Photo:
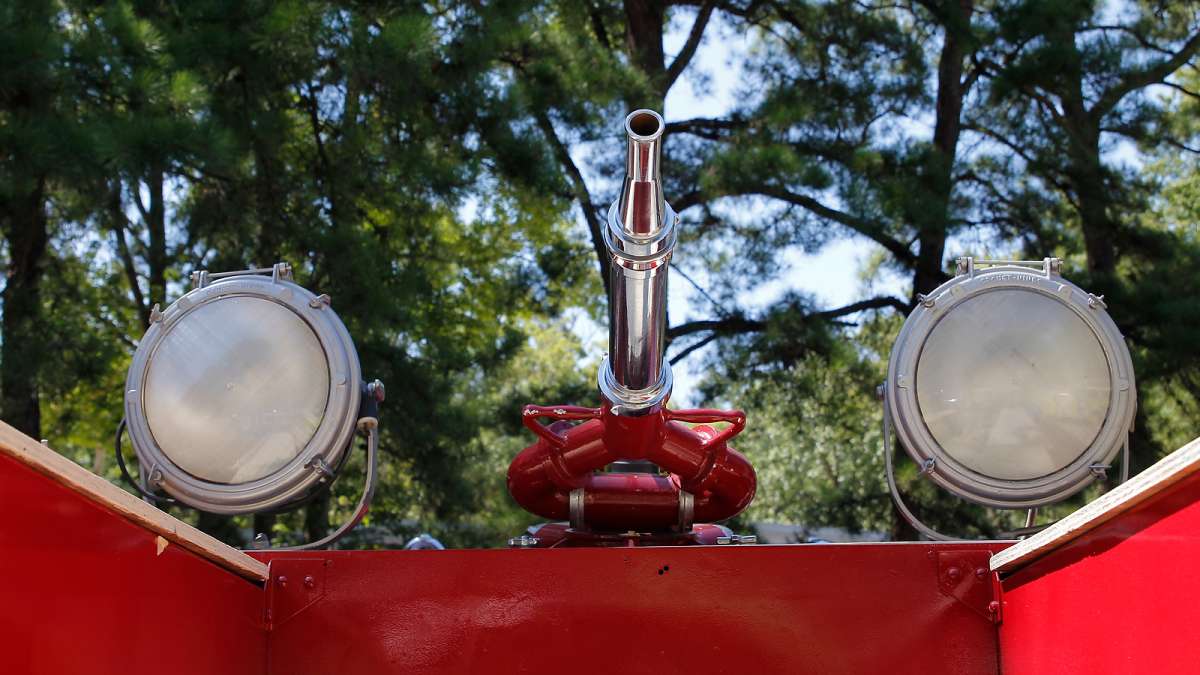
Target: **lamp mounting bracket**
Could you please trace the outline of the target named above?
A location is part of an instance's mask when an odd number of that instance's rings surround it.
[[[1033,269],[1039,269],[1047,278],[1053,278],[1061,276],[1062,258],[1047,257],[1040,261],[993,259],[978,259],[971,257],[959,257],[956,262],[956,276],[964,275],[974,277],[976,268],[1001,267],[1027,267]]]
[[[288,281],[293,281],[293,274],[291,264],[284,262],[279,262],[270,267],[252,268],[216,273],[212,273],[206,270],[193,271],[190,277],[192,289],[206,288],[211,282],[230,277],[250,275],[265,275],[270,274],[273,282]]]

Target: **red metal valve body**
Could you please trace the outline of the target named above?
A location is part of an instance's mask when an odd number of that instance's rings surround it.
[[[744,412],[705,409],[673,410],[661,407],[642,415],[614,414],[611,401],[600,408],[569,406],[525,406],[522,420],[540,439],[516,456],[508,472],[508,487],[515,500],[526,510],[550,520],[571,520],[573,527],[609,532],[655,532],[690,530],[691,522],[721,521],[740,513],[753,500],[757,476],[747,459],[728,445],[728,441],[742,431],[745,425]],[[670,475],[643,473],[595,473],[618,460],[649,460]],[[540,419],[580,422],[566,429],[557,423],[545,427]],[[572,492],[577,490],[575,514],[571,506]],[[720,430],[708,425],[716,423],[728,424]]]

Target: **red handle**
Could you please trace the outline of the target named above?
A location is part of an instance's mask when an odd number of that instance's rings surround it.
[[[672,420],[696,424],[723,422],[731,424],[716,434],[713,438],[709,439],[709,444],[715,444],[727,442],[744,430],[746,422],[746,414],[740,410],[727,411],[714,409],[701,409],[673,410],[667,409],[666,414],[667,418]]]
[[[586,420],[599,418],[601,413],[600,408],[590,408],[578,406],[548,406],[526,405],[523,410],[523,423],[529,429],[556,448],[566,447],[566,437],[551,430],[549,426],[541,424],[539,419],[544,418],[556,420]]]

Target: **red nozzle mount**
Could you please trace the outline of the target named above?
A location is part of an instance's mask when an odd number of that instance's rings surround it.
[[[740,513],[752,501],[756,487],[756,474],[746,458],[728,445],[728,441],[743,430],[746,420],[744,412],[705,409],[671,410],[661,407],[641,416],[614,415],[611,402],[600,408],[569,406],[525,406],[522,421],[541,438],[513,459],[508,475],[508,487],[515,500],[528,511],[552,520],[568,520],[574,530],[690,533],[694,522],[720,521]],[[667,471],[667,475],[647,473],[596,473],[610,464],[623,460],[647,460]],[[728,425],[719,430],[709,425],[719,423]],[[541,423],[542,419],[555,420],[548,426]]]
[[[693,521],[720,521],[738,514],[752,501],[756,487],[756,474],[746,458],[728,446],[728,441],[742,431],[746,421],[744,412],[700,409],[675,411],[665,408],[674,383],[669,363],[665,364],[667,281],[680,220],[663,197],[660,167],[666,124],[657,112],[637,109],[626,118],[626,175],[619,198],[611,205],[602,231],[610,262],[609,354],[600,367],[597,382],[603,408],[525,406],[522,420],[540,439],[513,459],[508,475],[508,490],[522,507],[545,518],[570,521],[566,533],[586,542],[601,543],[612,539],[599,533],[634,535],[658,543],[704,543],[719,527],[693,528]],[[614,462],[646,460],[666,472],[599,472]],[[571,538],[558,537],[552,546]],[[727,424],[718,431],[712,424]]]

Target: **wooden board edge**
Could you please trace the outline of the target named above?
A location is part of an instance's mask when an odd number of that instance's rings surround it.
[[[1040,532],[992,556],[990,566],[993,571],[1008,572],[1050,552],[1160,493],[1181,480],[1200,470],[1200,438],[1197,438],[1170,454],[1141,473]]]
[[[10,456],[23,464],[124,518],[248,580],[262,582],[269,580],[268,565],[234,548],[150,505],[5,423],[0,420],[0,453]]]

